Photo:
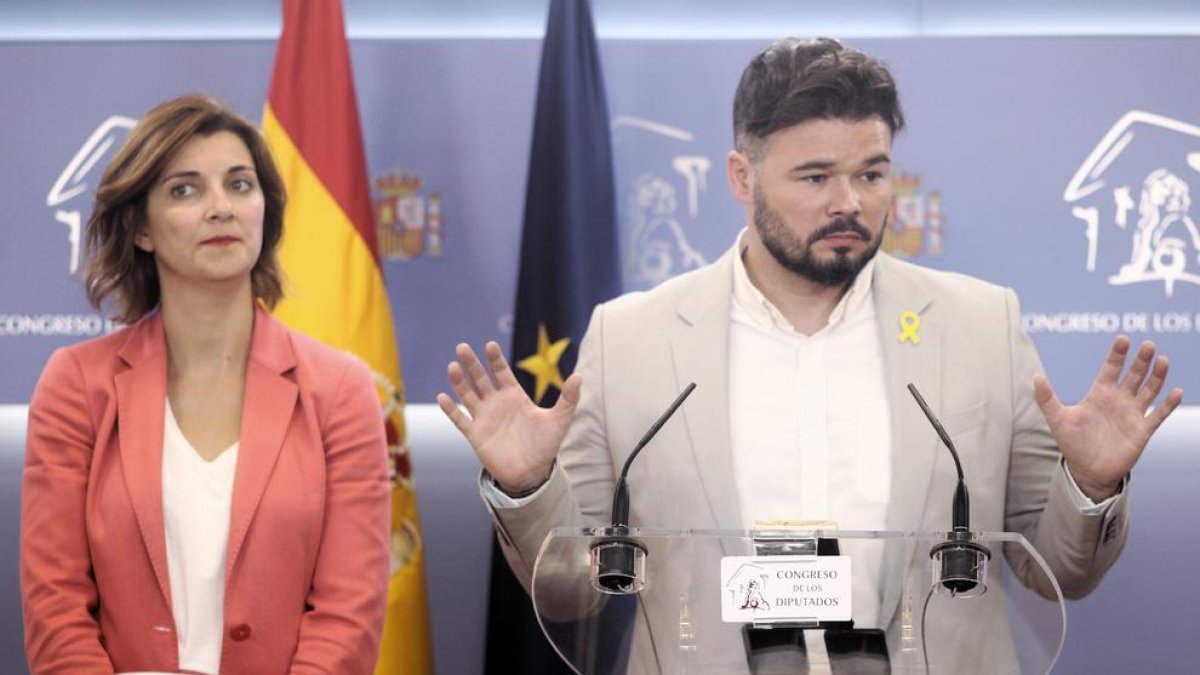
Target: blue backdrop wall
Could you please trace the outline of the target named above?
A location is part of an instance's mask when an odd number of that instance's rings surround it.
[[[895,158],[900,174],[888,249],[932,266],[968,272],[1016,288],[1023,302],[1024,318],[1063,397],[1082,395],[1107,344],[1118,331],[1155,340],[1176,359],[1175,383],[1200,392],[1200,373],[1186,360],[1200,328],[1200,234],[1192,214],[1191,192],[1200,186],[1200,96],[1186,67],[1200,56],[1200,38],[1057,38],[895,38],[856,41],[895,66],[911,125],[898,139]],[[429,402],[443,385],[444,367],[455,341],[503,338],[510,320],[538,53],[537,41],[509,40],[358,41],[352,51],[389,284],[412,402]],[[258,118],[274,53],[271,41],[173,42],[0,43],[0,74],[8,93],[0,103],[0,145],[7,160],[0,171],[5,243],[0,252],[0,347],[5,363],[0,402],[24,403],[51,349],[110,328],[84,301],[77,278],[80,232],[99,173],[135,118],[159,100],[192,90],[206,90]],[[729,195],[723,168],[730,141],[730,98],[742,65],[763,45],[761,41],[617,41],[603,43],[614,138],[625,287],[643,288],[721,254],[743,224],[740,209]]]
[[[1200,188],[1200,96],[1190,70],[1200,57],[1200,37],[958,37],[878,37],[850,41],[887,59],[896,70],[910,121],[894,152],[900,171],[891,251],[932,266],[962,271],[1017,288],[1027,324],[1064,399],[1081,397],[1115,331],[1156,339],[1173,358],[1173,382],[1200,393],[1195,347],[1200,323],[1200,248],[1191,191]],[[355,39],[352,48],[365,139],[410,400],[432,401],[455,342],[508,338],[540,42],[535,39]],[[0,233],[0,403],[25,404],[49,351],[108,329],[102,315],[87,306],[73,271],[78,265],[78,225],[86,221],[98,174],[136,117],[161,99],[197,89],[224,98],[252,117],[260,116],[274,52],[272,39],[170,41],[0,42],[0,153]],[[743,219],[726,186],[723,161],[730,144],[729,102],[741,67],[766,40],[621,40],[601,40],[611,108],[625,286],[637,290],[718,256],[734,239]],[[1200,476],[1193,443],[1200,418],[1190,413],[1191,433],[1176,424],[1143,463],[1135,489],[1138,507],[1130,550],[1098,595],[1072,608],[1065,672],[1127,672],[1150,657],[1167,673],[1200,657],[1182,628],[1200,596],[1186,581],[1171,590],[1152,583],[1159,576],[1187,577],[1182,561],[1200,554],[1195,543],[1193,485]],[[485,543],[486,526],[470,481],[474,459],[456,446],[452,471],[438,451],[452,446],[444,439],[423,445],[413,440],[435,588],[483,548],[457,550],[468,531]],[[454,660],[468,602],[483,602],[481,580],[453,599],[433,588],[434,630],[442,672],[475,672]],[[0,534],[15,546],[15,474],[19,461],[19,434],[13,433]],[[0,600],[15,610],[15,556],[0,559]],[[0,645],[2,663],[20,663],[18,633]],[[438,491],[434,468],[443,470],[455,492]],[[1115,645],[1135,635],[1141,654]]]

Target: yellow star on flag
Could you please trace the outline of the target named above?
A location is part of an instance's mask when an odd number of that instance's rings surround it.
[[[563,338],[550,344],[544,323],[538,323],[538,344],[536,353],[519,361],[517,364],[520,369],[536,377],[534,401],[540,403],[548,387],[553,385],[561,390],[564,383],[558,364],[559,360],[570,342],[570,338]]]

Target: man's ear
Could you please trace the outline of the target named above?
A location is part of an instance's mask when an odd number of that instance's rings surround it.
[[[733,196],[744,205],[749,205],[752,199],[753,191],[753,179],[754,169],[748,156],[737,150],[731,150],[727,156],[727,174]]]

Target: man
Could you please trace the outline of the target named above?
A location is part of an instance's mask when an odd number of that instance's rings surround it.
[[[787,39],[769,46],[745,68],[734,102],[735,149],[728,154],[727,169],[733,194],[745,207],[747,226],[728,253],[707,267],[597,307],[581,347],[579,362],[554,409],[538,409],[523,395],[495,342],[485,346],[486,367],[467,345],[459,345],[447,373],[465,413],[444,393],[438,404],[473,445],[485,468],[482,487],[509,563],[528,584],[539,545],[552,526],[605,524],[617,473],[642,434],[688,381],[698,389],[630,472],[631,525],[670,528],[747,528],[763,518],[824,518],[854,530],[938,531],[949,527],[953,465],[904,387],[915,382],[959,446],[971,494],[973,530],[1022,532],[1044,558],[1068,597],[1080,597],[1095,587],[1123,547],[1128,524],[1125,478],[1159,425],[1183,400],[1177,388],[1148,412],[1164,386],[1168,361],[1146,342],[1122,377],[1130,341],[1117,338],[1085,400],[1066,407],[1055,397],[1021,324],[1014,292],[957,274],[932,271],[877,254],[889,212],[892,139],[904,122],[892,75],[877,59],[828,39],[809,42]],[[1013,655],[979,647],[982,638],[947,620],[931,623],[927,632],[955,649],[938,655],[945,672],[974,672]],[[657,672],[650,640],[672,645],[678,636],[678,609],[644,605],[630,667],[633,672]],[[896,633],[897,603],[880,590],[869,623]],[[986,603],[980,631],[1007,634],[1003,603],[996,592]],[[1012,568],[1027,584],[1037,582],[1026,556],[1009,550]]]

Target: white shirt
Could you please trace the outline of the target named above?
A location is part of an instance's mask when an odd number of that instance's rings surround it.
[[[177,632],[180,669],[216,675],[219,671],[223,636],[223,615],[226,563],[232,494],[239,444],[235,443],[211,462],[205,461],[181,433],[168,400],[165,414],[162,479],[166,547],[172,609]]]
[[[834,309],[826,326],[809,337],[797,332],[752,283],[740,258],[735,260],[730,340],[730,416],[734,478],[746,527],[761,519],[797,518],[834,520],[843,529],[883,529],[890,490],[891,460],[890,415],[883,358],[872,299],[873,262],[869,263]]]
[[[869,262],[834,308],[826,326],[808,337],[798,332],[751,282],[740,256],[735,258],[730,339],[730,414],[733,474],[745,527],[752,528],[757,520],[778,519],[830,520],[845,530],[884,530],[890,495],[892,467],[891,419],[883,357],[872,294],[874,261]],[[883,546],[860,546],[852,552],[843,544],[841,553],[851,555],[855,594],[852,600],[857,628],[875,627],[878,611],[877,583]]]

